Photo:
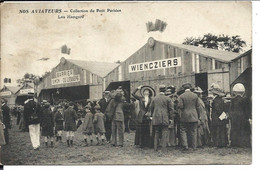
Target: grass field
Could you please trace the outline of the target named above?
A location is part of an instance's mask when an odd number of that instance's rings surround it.
[[[76,136],[74,147],[70,148],[66,147],[65,135],[63,138],[63,143],[55,143],[54,148],[46,148],[44,145],[43,137],[41,137],[41,146],[39,151],[34,151],[30,142],[29,133],[27,132],[21,132],[15,124],[12,128],[13,129],[9,130],[10,144],[2,147],[2,163],[5,165],[87,165],[94,164],[98,165],[105,164],[119,164],[123,165],[130,164],[204,164],[251,164],[252,160],[252,153],[250,148],[223,148],[207,147],[198,149],[194,151],[184,152],[175,148],[167,148],[167,153],[156,152],[152,149],[140,149],[133,145],[134,141],[134,133],[125,133],[125,140],[124,147],[112,147],[108,144],[100,146],[94,146],[84,147],[83,137],[80,132],[76,132],[75,136]]]

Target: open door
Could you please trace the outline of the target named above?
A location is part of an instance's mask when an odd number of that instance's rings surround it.
[[[199,74],[195,74],[195,84],[196,88],[198,86],[203,90],[205,95],[208,95],[208,91],[207,93],[208,87],[208,74],[206,73],[197,73]]]

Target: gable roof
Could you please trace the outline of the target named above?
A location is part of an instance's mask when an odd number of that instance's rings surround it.
[[[233,61],[238,59],[248,54],[252,55],[252,49],[251,49],[247,51],[237,57],[232,60]]]
[[[112,63],[103,62],[89,61],[79,60],[65,59],[68,61],[82,68],[83,69],[87,70],[101,77],[104,77],[115,68],[120,64]]]
[[[162,42],[158,41],[158,42],[166,44],[180,48],[186,50],[203,55],[204,55],[208,57],[216,59],[223,62],[230,62],[234,59],[240,55],[242,54],[238,53],[226,51],[207,48],[194,46],[190,45],[179,44],[173,43]]]
[[[18,91],[19,91],[21,87],[13,86],[4,86],[1,90],[2,92],[5,88],[9,90],[14,94]]]

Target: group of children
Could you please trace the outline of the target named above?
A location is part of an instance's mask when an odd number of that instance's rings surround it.
[[[85,146],[94,145],[93,134],[95,135],[96,139],[96,145],[104,145],[106,141],[105,140],[105,128],[104,124],[106,120],[105,116],[100,110],[101,108],[99,104],[94,107],[95,111],[93,114],[90,109],[92,107],[88,105],[84,108],[86,113],[81,125],[78,127],[77,125],[77,129],[81,130],[84,137]],[[68,146],[73,146],[72,141],[73,143],[74,133],[72,139],[71,135],[67,135],[72,131],[68,129],[66,124],[66,120],[67,108],[64,109],[64,112],[62,106],[58,105],[57,110],[54,117],[55,125],[56,137],[56,141],[62,141],[62,137],[63,129],[66,133],[67,141],[68,142]],[[79,118],[77,122],[81,121]]]

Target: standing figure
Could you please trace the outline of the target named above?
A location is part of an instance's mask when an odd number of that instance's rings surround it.
[[[245,91],[245,90],[242,84],[236,84],[233,88],[233,92],[235,96],[231,101],[230,113],[231,117],[231,146],[238,147],[248,147],[251,145],[250,136],[251,131],[250,124],[251,117],[250,116],[251,112],[250,107],[250,102],[244,97],[242,97]]]
[[[54,128],[54,118],[53,113],[50,107],[50,103],[46,102],[41,110],[42,111],[41,115],[42,115],[41,119],[42,135],[43,137],[44,135],[45,146],[48,147],[48,138],[50,138],[51,143],[51,147],[53,147]]]
[[[139,101],[139,105],[140,107],[139,112],[136,118],[137,126],[136,125],[135,141],[135,145],[139,145],[141,148],[146,147],[153,147],[153,140],[152,135],[150,132],[150,126],[151,122],[150,120],[151,114],[151,110],[150,106],[152,101],[152,94],[151,90],[147,88],[148,89],[143,90],[143,94],[144,95],[140,96],[135,93],[142,88],[142,85],[141,85],[132,93],[133,97],[137,99]]]
[[[168,132],[168,128],[170,120],[171,119],[172,121],[173,115],[173,105],[171,99],[165,95],[166,88],[165,85],[160,85],[159,90],[160,91],[159,95],[156,95],[151,104],[152,122],[155,132],[154,141],[154,150],[157,151],[159,140],[159,136],[162,136],[161,140],[162,146],[162,151],[165,152],[166,150],[167,140]]]
[[[96,111],[93,121],[93,123],[96,124],[97,141],[97,145],[98,145],[102,144],[101,145],[105,144],[105,129],[104,125],[105,119],[106,119],[104,114],[101,111],[100,113],[100,108],[102,108],[98,105],[96,105],[95,108],[95,113]],[[101,143],[100,141],[101,138]]]
[[[120,90],[116,90],[116,94],[117,93],[114,98],[115,99],[112,99],[108,109],[109,113],[108,114],[109,117],[112,121],[112,146],[116,146],[117,144],[117,134],[119,137],[118,145],[123,148],[124,138],[124,118],[123,107],[123,103],[124,99],[123,98],[122,91]]]
[[[67,146],[70,147],[70,146],[73,147],[74,132],[77,130],[76,123],[77,116],[76,111],[73,109],[74,105],[72,101],[71,103],[70,101],[69,106],[65,111],[64,114],[65,128],[67,140]]]
[[[25,101],[24,110],[24,118],[26,126],[28,126],[29,130],[30,137],[32,144],[34,150],[39,150],[40,144],[40,119],[41,121],[40,107],[34,100],[33,96],[29,96],[28,98],[29,99]]]
[[[174,89],[168,87],[167,91],[166,92],[166,96],[167,96],[171,99],[173,108],[174,112],[175,111],[174,115],[173,120],[170,120],[170,123],[168,127],[168,145],[169,147],[173,146],[173,147],[177,145],[177,138],[176,131],[175,120],[174,122],[176,115],[176,111],[174,107],[174,99],[173,97],[175,92],[175,88],[174,86],[170,86],[170,87],[174,87]]]
[[[10,113],[10,109],[7,105],[7,100],[4,100],[3,98],[2,103],[2,107],[1,107],[3,118],[3,123],[5,126],[4,131],[5,143],[8,144],[9,144],[9,134],[8,129],[11,129],[11,120]]]
[[[212,119],[211,130],[211,134],[213,142],[213,145],[217,147],[223,147],[227,146],[228,142],[228,138],[226,124],[227,126],[228,121],[226,118],[222,119],[222,114],[225,114],[225,107],[223,98],[222,98],[225,94],[218,88],[214,88],[210,91],[213,93],[214,97],[212,104],[212,113],[211,115]]]
[[[3,118],[1,109],[0,112],[0,165],[2,165],[1,160],[2,160],[1,157],[2,156],[1,151],[1,146],[5,145],[6,144],[4,134],[5,125],[2,123]]]
[[[63,109],[61,105],[58,105],[57,110],[55,114],[55,119],[54,117],[55,123],[55,129],[57,132],[56,141],[62,141],[62,133],[64,129],[63,125],[64,121],[63,113]]]
[[[104,93],[104,97],[99,101],[99,104],[101,108],[100,111],[105,114],[106,117],[105,128],[106,133],[105,134],[107,142],[109,143],[111,139],[111,131],[112,121],[108,118],[107,113],[107,111],[106,111],[108,107],[108,105],[111,99],[111,95],[109,91],[105,91]]]
[[[16,113],[17,111],[17,120],[16,124],[19,125],[22,115],[21,111],[22,113],[21,108],[21,106],[18,106],[17,109]]]
[[[204,103],[202,99],[202,94],[203,92],[201,88],[200,87],[196,87],[194,91],[194,93],[198,95],[199,105],[200,106],[199,109],[201,119],[200,124],[198,124],[197,141],[197,146],[200,147],[205,145],[208,144],[209,136],[210,133],[208,124],[208,120],[206,108]]]
[[[87,144],[84,146],[88,146],[88,141],[90,141],[91,146],[93,143],[92,134],[94,133],[93,118],[93,113],[90,111],[89,106],[86,106],[85,110],[86,114],[84,119],[83,122],[82,129],[84,137],[85,144]]]
[[[201,121],[199,109],[200,106],[198,96],[192,92],[191,91],[192,87],[190,83],[187,83],[182,85],[182,86],[185,91],[184,93],[179,96],[178,103],[178,107],[181,111],[180,118],[180,128],[181,140],[182,146],[184,150],[188,150],[189,146],[196,150],[197,144],[197,131],[198,123]]]

